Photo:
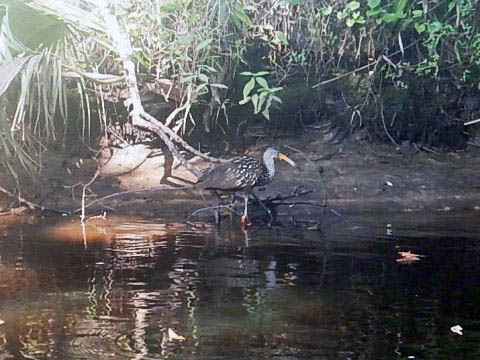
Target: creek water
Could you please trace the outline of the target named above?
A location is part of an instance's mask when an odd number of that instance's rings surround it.
[[[318,224],[296,227],[287,222],[269,227],[257,225],[244,232],[237,222],[224,221],[219,227],[199,223],[196,228],[180,222],[126,218],[90,221],[84,228],[73,218],[25,218],[19,223],[0,223],[0,359],[363,359],[480,359],[480,225],[477,212],[354,216],[342,220],[330,216]],[[399,262],[401,250],[423,255],[411,263]],[[463,336],[450,331],[456,324],[463,328]]]

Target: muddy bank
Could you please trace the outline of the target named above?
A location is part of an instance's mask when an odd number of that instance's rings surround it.
[[[324,132],[317,130],[312,130],[298,138],[288,137],[263,142],[247,153],[258,156],[266,146],[272,145],[289,155],[298,164],[294,169],[283,163],[277,165],[277,176],[271,184],[255,191],[261,198],[289,194],[296,189],[313,191],[304,196],[287,200],[277,209],[280,216],[315,219],[328,212],[330,207],[346,215],[361,212],[402,212],[468,210],[480,210],[480,149],[473,145],[462,151],[439,154],[428,151],[416,151],[411,148],[373,145],[365,142],[348,139],[339,144],[327,143]],[[88,208],[87,215],[93,216],[103,212],[148,217],[186,217],[196,209],[207,206],[197,190],[189,188],[196,179],[175,161],[171,167],[172,173],[163,173],[165,160],[160,151],[141,145],[123,149],[107,149],[97,154],[95,159],[84,154],[49,153],[42,176],[34,180],[26,178],[23,182],[23,197],[48,208],[67,212],[80,208],[84,187],[87,204],[100,198],[117,192],[136,191],[119,196],[114,196],[96,203]],[[20,205],[14,199],[4,197],[0,205],[3,210]],[[85,187],[94,177],[98,164],[101,172],[89,186]],[[195,217],[204,220],[211,213],[204,212]],[[199,159],[191,159],[199,166],[209,166]],[[215,203],[214,197],[207,194],[208,206]],[[300,201],[304,204],[293,205]]]

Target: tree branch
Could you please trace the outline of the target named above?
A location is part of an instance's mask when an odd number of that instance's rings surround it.
[[[120,26],[115,16],[111,14],[107,7],[105,0],[98,0],[96,4],[106,23],[107,31],[117,49],[122,62],[125,73],[125,78],[129,93],[129,98],[132,109],[130,113],[133,125],[144,128],[153,132],[158,135],[172,153],[181,163],[188,170],[198,177],[202,174],[202,171],[191,164],[182,156],[174,142],[175,141],[187,150],[212,162],[223,162],[225,161],[208,156],[195,149],[168,127],[152,116],[145,111],[141,102],[140,94],[135,69],[135,65],[132,60],[133,52],[130,40],[126,34],[120,30]]]

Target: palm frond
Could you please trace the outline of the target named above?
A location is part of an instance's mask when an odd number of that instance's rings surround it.
[[[103,20],[92,12],[86,11],[79,7],[61,0],[36,0],[28,3],[25,5],[34,10],[47,15],[54,16],[60,22],[74,26],[76,30],[83,31],[90,33],[95,32],[105,34],[106,32],[105,26]]]
[[[5,12],[2,18],[0,30],[0,63],[6,61],[12,60],[14,56],[11,52],[22,53],[31,53],[31,50],[25,46],[15,38],[10,27],[11,22],[10,19],[10,11],[8,6],[4,5],[0,5],[0,8],[4,9]]]
[[[2,63],[0,63],[0,97],[7,90],[12,80],[16,78],[20,73],[24,65],[32,56],[24,56],[26,57],[21,57],[13,60]]]

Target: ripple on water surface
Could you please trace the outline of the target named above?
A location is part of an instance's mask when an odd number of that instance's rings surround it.
[[[471,216],[441,214],[419,218],[382,215],[368,218],[354,218],[321,226],[317,232],[286,226],[254,227],[245,232],[235,223],[224,222],[220,228],[205,224],[194,227],[184,224],[121,218],[105,221],[98,219],[83,227],[75,221],[50,219],[19,224],[0,224],[0,354],[1,358],[34,359],[243,359],[247,358],[314,359],[423,359],[480,358],[480,306],[478,226]],[[424,256],[411,263],[398,263],[399,251],[410,251]],[[465,330],[462,336],[451,333],[450,328],[458,323]]]

